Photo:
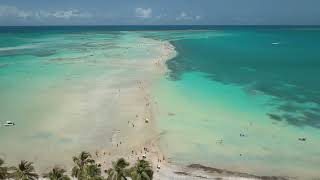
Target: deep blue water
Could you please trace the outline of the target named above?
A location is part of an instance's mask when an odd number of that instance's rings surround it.
[[[302,29],[316,29],[320,28],[320,26],[231,26],[233,25],[227,26],[203,25],[151,25],[153,26],[147,25],[119,25],[117,26],[0,26],[0,33],[13,33],[22,32],[26,33],[43,32],[53,32],[51,31],[68,33],[69,32],[84,32],[107,31],[166,31],[189,30],[233,30],[254,29],[267,29],[271,30],[278,29],[297,29],[295,28]]]
[[[0,27],[0,73],[3,117],[18,117],[5,119],[14,120],[37,119],[42,122],[42,113],[47,116],[48,111],[28,109],[29,105],[38,101],[34,99],[28,100],[25,96],[36,93],[37,87],[32,83],[39,79],[39,84],[55,83],[55,79],[65,79],[64,70],[74,66],[80,66],[85,69],[74,74],[81,80],[83,71],[93,76],[97,73],[106,73],[104,68],[82,66],[81,63],[63,63],[60,57],[72,60],[80,54],[87,52],[93,55],[94,59],[84,55],[85,61],[96,63],[97,58],[107,64],[106,57],[116,55],[122,48],[112,41],[124,43],[137,34],[130,32],[128,36],[122,36],[122,31],[144,31],[137,33],[141,36],[170,41],[175,46],[178,56],[166,62],[169,70],[166,78],[162,78],[159,83],[159,93],[154,93],[161,111],[157,127],[161,134],[161,147],[173,161],[205,163],[209,165],[231,169],[237,166],[244,169],[235,169],[247,172],[275,175],[286,175],[294,173],[302,176],[307,175],[313,176],[318,173],[319,156],[320,100],[320,26],[248,26],[244,27],[234,26],[101,26],[71,27],[54,27]],[[26,123],[21,129],[35,133],[32,128],[24,128],[33,123]],[[24,145],[20,141],[0,141],[5,143]],[[10,138],[21,135],[24,131],[17,133],[11,130]],[[239,137],[239,133],[248,133],[248,138]],[[308,142],[299,142],[299,137],[306,137]],[[19,152],[24,148],[12,148]],[[130,52],[127,57],[133,57],[134,53]],[[41,112],[38,118],[33,113]],[[216,143],[223,139],[224,144]],[[39,103],[39,107],[47,108]],[[99,56],[102,51],[105,56]],[[41,153],[46,153],[40,148]],[[26,153],[22,152],[24,158]]]
[[[180,55],[167,63],[168,66],[171,71],[170,76],[172,80],[178,80],[181,75],[186,72],[199,71],[207,74],[212,80],[222,82],[228,84],[237,84],[243,86],[244,90],[250,93],[262,93],[273,96],[275,100],[269,103],[270,106],[274,106],[279,110],[266,115],[276,120],[285,121],[293,125],[300,126],[310,126],[320,128],[320,84],[318,79],[320,75],[320,26],[173,26],[51,26],[29,27],[0,27],[0,48],[28,44],[33,40],[34,36],[46,36],[51,33],[53,34],[60,33],[74,34],[89,33],[112,33],[121,33],[121,31],[159,31],[155,33],[150,35],[154,38],[168,40],[172,42]],[[45,54],[17,49],[12,53],[17,53],[26,54],[31,53],[40,56],[45,56],[55,53],[49,49]],[[178,30],[204,30],[202,31],[187,32]],[[9,51],[2,51],[7,56]],[[7,34],[11,34],[10,38],[6,38]],[[195,33],[198,38],[193,38]],[[170,30],[170,34],[165,32]],[[4,54],[0,52],[0,56]]]
[[[320,84],[318,79],[320,75],[320,26],[173,26],[51,26],[29,27],[0,27],[0,48],[28,44],[32,41],[34,36],[46,36],[51,33],[53,34],[60,33],[74,34],[89,33],[101,33],[108,32],[121,33],[121,31],[159,31],[151,37],[172,41],[179,54],[177,57],[167,63],[168,66],[171,71],[170,76],[172,80],[178,80],[181,75],[186,72],[195,71],[206,73],[212,80],[222,82],[228,84],[237,84],[242,86],[249,93],[255,93],[260,92],[274,97],[275,101],[270,102],[270,106],[276,106],[278,111],[274,112],[270,112],[269,116],[276,120],[285,121],[293,125],[300,126],[310,126],[320,128]],[[17,53],[26,54],[31,53],[40,56],[45,56],[56,52],[49,50],[44,53],[30,52],[23,49],[12,52]],[[202,31],[187,32],[178,30],[204,30]],[[8,55],[8,51],[5,50],[3,54]],[[7,34],[11,34],[10,38],[6,38]],[[193,38],[195,33],[198,38]],[[170,34],[165,32],[170,30]],[[165,33],[158,33],[162,31]]]
[[[218,36],[209,36],[202,38],[181,39],[172,41],[179,54],[177,57],[167,63],[170,70],[170,78],[173,80],[179,80],[182,74],[189,72],[201,72],[206,74],[211,80],[221,82],[227,84],[233,84],[242,86],[247,93],[255,94],[260,93],[272,96],[273,100],[266,105],[275,107],[276,111],[266,113],[272,120],[285,121],[292,125],[299,126],[308,126],[320,128],[320,85],[319,81],[320,73],[320,30],[316,28],[307,29],[299,28],[260,28],[252,27],[250,28],[217,30]]]

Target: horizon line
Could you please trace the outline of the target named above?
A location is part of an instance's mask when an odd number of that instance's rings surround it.
[[[128,24],[112,25],[105,25],[101,24],[93,25],[88,25],[82,24],[84,25],[78,24],[80,25],[0,25],[0,27],[102,27],[104,26],[109,27],[131,26],[145,26],[149,27],[170,26],[176,26],[180,27],[185,26],[199,26],[197,27],[204,26],[208,27],[210,26],[214,27],[229,26],[235,26],[233,27],[240,26],[244,27],[249,26],[297,26],[320,26],[320,24],[305,24],[307,25],[299,24],[264,24],[266,25],[258,24],[254,24],[236,25],[228,24],[224,25],[220,24],[213,25],[215,24],[206,25],[194,24],[196,25],[187,24],[183,25],[183,24],[176,25],[172,24],[164,25],[151,24],[147,25],[131,24],[127,25]]]

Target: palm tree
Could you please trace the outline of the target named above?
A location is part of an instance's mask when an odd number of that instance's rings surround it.
[[[39,175],[35,173],[35,170],[32,162],[27,162],[29,161],[22,160],[18,165],[18,167],[14,167],[12,168],[13,172],[13,176],[15,179],[24,180],[33,180],[38,179]]]
[[[73,158],[73,162],[77,165],[72,168],[72,177],[75,177],[79,179],[80,180],[85,179],[86,175],[86,166],[92,164],[96,163],[95,162],[91,157],[92,157],[90,153],[88,152],[83,151],[76,157],[75,155]]]
[[[4,160],[0,158],[0,180],[3,179],[4,179],[8,178],[9,174],[8,171],[8,167],[2,166],[4,164]]]
[[[107,180],[124,180],[128,179],[126,177],[128,170],[125,168],[129,166],[129,163],[124,160],[126,159],[122,158],[121,158],[116,161],[117,162],[112,162],[112,168],[111,168],[107,171],[108,175],[108,176]]]
[[[101,171],[100,167],[97,166],[99,165],[94,164],[90,164],[86,166],[85,171],[86,178],[84,179],[91,180],[101,180],[104,178],[101,175]]]
[[[151,167],[149,162],[144,160],[138,160],[134,167],[131,170],[131,176],[132,180],[152,180],[153,176],[153,172],[152,167]]]
[[[47,178],[49,178],[51,180],[70,180],[70,179],[67,175],[63,174],[67,171],[66,170],[58,167],[54,167],[49,173],[43,175],[45,176],[42,177]]]

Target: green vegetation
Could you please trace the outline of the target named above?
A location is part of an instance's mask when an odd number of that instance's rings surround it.
[[[144,160],[138,160],[134,167],[132,168],[130,172],[131,172],[131,178],[134,180],[151,180],[153,176],[153,171],[151,166],[149,162]]]
[[[54,167],[49,173],[43,175],[43,177],[51,180],[71,180],[68,176],[64,174],[66,171],[67,170],[58,167]]]
[[[8,168],[8,167],[3,166],[4,162],[4,160],[2,159],[0,159],[0,179],[5,179],[9,177]]]
[[[90,180],[101,180],[105,179],[101,176],[101,171],[100,166],[99,168],[97,164],[91,164],[87,166],[85,170],[85,178],[83,179]]]
[[[15,167],[10,168],[14,171],[9,175],[15,179],[20,180],[33,180],[38,179],[39,175],[35,173],[35,169],[32,162],[27,162],[29,161],[22,160],[18,165],[19,166]]]
[[[112,167],[105,171],[107,177],[104,177],[101,172],[101,164],[96,164],[89,152],[81,152],[78,156],[74,156],[72,159],[75,165],[71,171],[71,177],[81,180],[127,180],[129,177],[133,180],[152,180],[153,176],[153,171],[151,166],[149,162],[145,160],[138,160],[133,167],[129,168],[129,164],[123,157],[112,163]],[[10,167],[4,166],[4,160],[0,159],[0,180],[8,179],[25,180],[34,180],[39,178],[39,176],[36,172],[32,162],[24,161],[24,160],[19,163],[17,167]],[[51,180],[71,180],[71,178],[65,173],[68,172],[64,169],[56,166],[49,172],[44,174],[43,178]]]
[[[124,180],[128,179],[126,177],[128,173],[128,169],[126,169],[129,165],[129,163],[124,160],[126,159],[121,158],[116,161],[117,162],[112,162],[112,168],[111,168],[107,171],[108,175],[108,176],[107,180]]]
[[[77,157],[75,156],[72,158],[75,165],[72,169],[71,174],[72,177],[75,177],[80,180],[85,180],[87,176],[87,171],[89,166],[94,164],[95,162],[91,157],[90,153],[86,152],[81,152]]]

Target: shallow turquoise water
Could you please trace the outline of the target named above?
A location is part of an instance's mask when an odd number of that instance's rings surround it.
[[[168,155],[171,160],[179,164],[201,163],[207,165],[263,175],[279,175],[304,178],[319,177],[318,168],[320,161],[319,157],[320,119],[320,85],[318,81],[320,73],[320,31],[316,29],[312,30],[298,29],[269,29],[250,28],[246,29],[232,29],[198,32],[183,32],[150,34],[157,38],[169,40],[175,46],[178,53],[177,57],[167,62],[169,73],[155,89],[156,98],[159,105],[160,118],[157,122],[162,132],[161,147]],[[307,138],[305,142],[298,141],[302,137]],[[245,137],[239,136],[244,133]]]
[[[318,81],[320,69],[320,29],[230,28],[202,31],[170,31],[136,32],[109,31],[102,28],[61,28],[57,27],[52,30],[47,29],[0,33],[0,105],[1,123],[7,120],[14,120],[18,125],[14,128],[1,128],[0,135],[1,155],[18,160],[26,157],[25,150],[30,150],[30,160],[36,161],[50,154],[53,158],[46,160],[61,163],[60,159],[69,158],[76,151],[87,147],[104,146],[109,147],[104,137],[111,136],[114,124],[107,122],[102,127],[99,120],[108,115],[110,107],[108,99],[97,102],[89,93],[96,87],[103,87],[105,80],[118,80],[120,74],[123,79],[134,74],[131,70],[119,68],[117,62],[126,59],[134,63],[146,57],[153,58],[151,51],[157,48],[153,46],[144,48],[137,46],[143,37],[147,37],[170,42],[175,46],[178,54],[175,58],[167,62],[168,73],[153,85],[152,96],[156,102],[155,108],[157,128],[161,134],[160,142],[161,148],[172,162],[185,165],[192,163],[198,163],[261,175],[305,176],[306,178],[319,177],[318,169],[320,162],[320,85]],[[83,132],[83,127],[89,127],[95,132],[104,132],[99,134]],[[90,101],[97,105],[87,112],[85,110]],[[306,142],[298,141],[301,137],[307,138]],[[46,147],[46,152],[37,147]],[[66,153],[65,157],[60,157],[60,153]],[[56,115],[68,115],[62,118]],[[47,117],[58,117],[53,120]]]
[[[153,60],[160,54],[155,46],[159,45],[158,41],[147,41],[141,34],[134,32],[118,32],[76,29],[63,29],[58,31],[42,30],[36,27],[27,32],[21,29],[17,32],[0,32],[0,143],[0,157],[4,158],[6,162],[12,164],[24,159],[35,162],[38,170],[43,170],[56,164],[62,164],[69,167],[72,162],[71,157],[80,151],[85,150],[93,152],[98,149],[111,148],[115,131],[127,127],[128,116],[134,117],[137,112],[131,112],[125,104],[120,114],[121,99],[119,95],[120,87],[125,93],[138,80],[140,72],[144,71],[143,66],[139,67],[139,63],[143,64]],[[3,127],[4,121],[13,121],[16,125],[12,127]],[[126,134],[131,132],[132,128],[123,133],[117,137],[126,138]],[[136,46],[144,42],[144,46]],[[128,100],[131,94],[127,94]]]

